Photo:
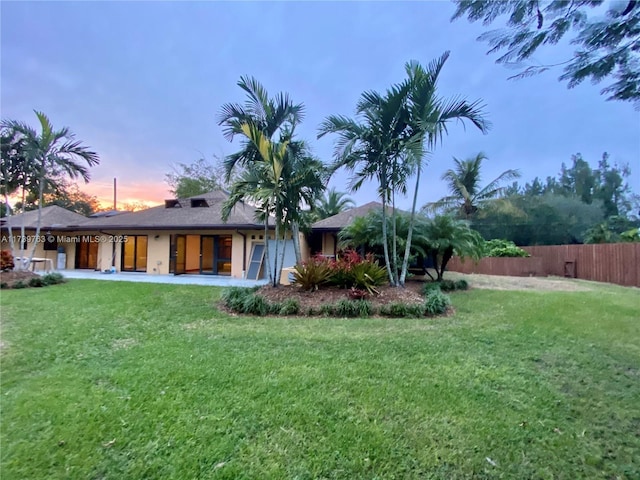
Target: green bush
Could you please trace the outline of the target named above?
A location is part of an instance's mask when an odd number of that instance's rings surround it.
[[[528,257],[531,255],[524,250],[516,246],[514,242],[501,239],[494,239],[485,242],[484,249],[484,253],[486,257]]]
[[[61,284],[66,282],[66,278],[61,274],[57,272],[54,272],[46,274],[45,275],[41,277],[44,284],[45,285],[50,285]]]
[[[350,300],[344,299],[336,303],[333,309],[333,311],[336,317],[346,317],[350,318],[363,317],[368,317],[374,312],[370,302],[366,300]]]
[[[356,318],[357,317],[369,317],[373,312],[373,308],[370,302],[366,300],[353,300],[343,299],[336,303],[333,309],[335,316],[342,317]]]
[[[469,286],[468,282],[466,280],[462,279],[461,279],[455,282],[455,290],[468,290]]]
[[[239,287],[232,287],[227,289],[223,292],[221,296],[223,304],[228,308],[239,313],[243,313],[243,308],[245,299],[249,296],[253,294],[255,290],[251,288]]]
[[[314,316],[319,313],[312,307],[308,307],[306,311],[306,315],[309,316]]]
[[[428,295],[425,302],[424,306],[426,314],[432,316],[444,314],[447,310],[451,304],[450,297],[439,290],[432,290]]]
[[[8,283],[4,282],[1,282],[0,285],[0,289],[8,289],[9,287]]]
[[[440,283],[440,289],[442,292],[446,292],[455,291],[456,289],[456,282],[455,282],[451,280],[444,279],[438,283]]]
[[[309,261],[298,264],[294,267],[295,271],[293,273],[294,283],[298,285],[305,290],[312,291],[318,290],[320,286],[326,285],[329,281],[332,273],[329,260],[321,257],[312,257]]]
[[[31,287],[42,287],[46,285],[41,277],[33,277],[29,280],[28,285]]]
[[[279,305],[279,309],[278,314],[283,316],[290,315],[295,315],[299,313],[300,309],[300,305],[297,299],[290,298],[286,300]]]
[[[319,313],[320,315],[327,316],[329,317],[334,315],[334,306],[330,304],[323,304],[320,308]]]
[[[380,307],[380,314],[386,316],[396,318],[414,318],[423,317],[425,314],[425,305],[421,304],[408,304],[396,302]]]
[[[388,282],[387,273],[385,269],[374,262],[369,260],[364,261],[354,265],[348,273],[350,279],[351,287],[365,290],[371,294],[375,294],[379,293],[375,287],[383,285]]]
[[[264,316],[271,312],[270,305],[268,301],[262,296],[258,294],[253,293],[250,295],[245,297],[242,305],[242,309],[241,313],[253,315]]]
[[[435,282],[426,282],[422,288],[422,293],[425,297],[426,296],[431,292],[435,290],[440,291],[440,284],[441,283],[433,281]]]
[[[27,285],[21,280],[19,280],[13,284],[12,288],[15,289],[22,289],[27,287]]]

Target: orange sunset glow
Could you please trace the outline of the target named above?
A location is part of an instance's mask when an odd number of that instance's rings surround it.
[[[122,210],[131,205],[151,207],[161,204],[166,198],[171,198],[167,185],[155,182],[127,182],[127,183],[116,181],[116,191],[117,209]],[[97,197],[101,207],[105,209],[113,209],[113,203],[114,191],[113,182],[97,181],[93,181],[85,185],[79,184],[81,191],[90,195]]]

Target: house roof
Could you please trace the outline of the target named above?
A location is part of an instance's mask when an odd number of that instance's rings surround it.
[[[256,220],[256,209],[241,202],[232,210],[227,222],[222,222],[222,204],[228,199],[228,194],[222,191],[213,191],[208,193],[183,199],[174,199],[166,200],[164,205],[159,206],[135,212],[122,213],[118,215],[88,219],[83,217],[83,222],[77,225],[69,225],[69,227],[81,227],[87,229],[127,229],[146,230],[175,229],[248,228],[262,228],[263,225]]]
[[[41,215],[41,229],[46,230],[63,228],[70,224],[77,224],[87,221],[87,218],[82,215],[73,212],[56,205],[53,205],[42,208]],[[35,229],[37,225],[38,215],[38,210],[29,211],[9,217],[0,218],[0,226],[7,229],[9,225],[13,228],[20,228],[24,225],[25,229]]]
[[[345,227],[351,224],[355,218],[365,216],[372,210],[382,210],[382,204],[378,202],[372,201],[361,206],[347,210],[328,218],[315,222],[311,227],[313,230],[326,231],[340,230]]]

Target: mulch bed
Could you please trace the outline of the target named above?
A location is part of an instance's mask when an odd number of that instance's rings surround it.
[[[333,304],[343,299],[349,299],[349,290],[332,287],[319,289],[313,292],[304,291],[300,287],[293,285],[282,285],[278,287],[264,286],[256,292],[271,302],[282,302],[292,298],[298,300],[302,311],[307,311],[310,307],[317,311],[322,305]],[[406,281],[405,288],[400,287],[382,286],[377,288],[379,295],[369,295],[365,298],[377,309],[381,306],[392,303],[419,304],[424,302],[424,297],[421,292],[424,282],[419,280]]]
[[[30,279],[35,277],[39,277],[39,275],[33,272],[29,271],[10,271],[6,272],[0,272],[0,283],[6,283],[10,289],[16,282],[21,281],[26,284],[28,283]]]

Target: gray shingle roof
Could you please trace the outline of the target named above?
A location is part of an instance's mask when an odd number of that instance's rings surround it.
[[[350,209],[328,218],[316,222],[310,227],[315,230],[339,230],[351,224],[355,218],[365,216],[372,210],[382,210],[382,204],[378,202],[373,201],[358,207]]]
[[[93,229],[168,229],[235,228],[262,228],[262,224],[255,219],[256,210],[250,206],[240,203],[233,209],[227,223],[223,222],[221,216],[222,204],[229,197],[224,191],[214,191],[205,194],[183,199],[173,199],[166,201],[170,206],[163,205],[135,212],[124,213],[110,217],[84,219],[81,227]],[[204,199],[207,206],[196,207],[192,200]]]
[[[87,221],[87,217],[81,215],[70,211],[56,205],[53,205],[42,208],[41,225],[41,230],[56,229],[72,224],[79,224]],[[38,210],[31,211],[0,219],[0,224],[2,228],[7,228],[10,224],[12,228],[21,228],[24,220],[24,225],[26,229],[35,229],[37,224]]]

